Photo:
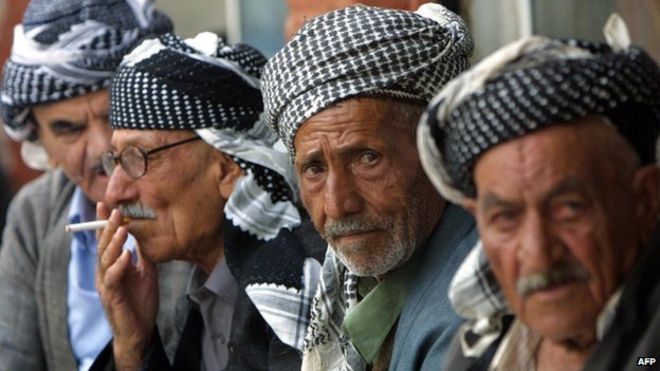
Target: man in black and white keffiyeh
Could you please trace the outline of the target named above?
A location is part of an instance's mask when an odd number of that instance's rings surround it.
[[[100,154],[110,149],[110,128],[108,120],[110,80],[122,57],[146,35],[156,35],[172,30],[169,18],[157,11],[151,0],[30,0],[20,24],[15,27],[11,53],[4,67],[0,90],[0,115],[4,128],[12,139],[21,142],[21,155],[27,165],[38,170],[50,169],[42,177],[24,186],[10,206],[0,258],[0,370],[86,370],[110,339],[111,333],[93,282],[96,263],[96,240],[93,231],[65,233],[65,224],[88,221],[95,218],[95,203],[102,200],[108,181],[101,166]],[[168,291],[178,298],[184,288],[188,267],[184,264],[169,264],[170,268],[178,266],[181,280],[174,275],[169,277],[163,296],[163,306],[170,307]],[[165,342],[169,343],[171,330],[165,329]],[[161,314],[174,313],[167,308]]]
[[[300,229],[305,217],[295,205],[297,187],[288,155],[276,136],[262,120],[262,100],[259,80],[265,57],[248,45],[227,45],[213,33],[203,33],[192,39],[184,40],[173,34],[145,40],[124,58],[113,80],[111,91],[111,121],[114,151],[103,155],[103,165],[110,178],[106,200],[116,210],[110,215],[103,205],[99,210],[99,218],[110,218],[111,225],[104,230],[99,243],[99,265],[97,280],[104,307],[113,326],[113,344],[97,361],[94,367],[101,368],[114,361],[118,369],[146,364],[149,369],[220,370],[224,369],[289,370],[300,368],[302,346],[312,297],[317,284],[325,245],[314,232]],[[183,335],[172,366],[162,350],[153,316],[159,300],[153,289],[153,264],[175,259],[187,260],[194,264],[182,313]],[[135,266],[131,265],[128,252],[121,256],[120,244],[129,230],[139,243],[140,258]],[[126,226],[121,226],[123,216],[131,219]]]
[[[426,4],[416,12],[383,9],[359,5],[331,12],[311,20],[266,65],[262,82],[266,118],[285,144],[295,164],[301,187],[301,198],[316,227],[329,244],[319,287],[312,306],[311,321],[305,341],[303,370],[436,370],[459,319],[451,310],[445,295],[451,276],[476,238],[473,221],[466,213],[433,194],[433,188],[421,169],[414,142],[414,129],[424,106],[441,86],[467,67],[472,41],[461,19],[438,4]]]
[[[644,51],[631,45],[627,30],[621,18],[613,14],[604,29],[608,44],[532,37],[509,44],[448,84],[429,106],[418,130],[418,143],[423,165],[439,191],[447,198],[468,208],[476,216],[482,241],[468,257],[454,279],[450,293],[456,311],[469,320],[459,332],[445,367],[449,370],[475,369],[482,356],[495,350],[493,361],[480,365],[487,370],[533,370],[551,368],[594,370],[638,370],[640,357],[660,358],[660,320],[657,308],[660,301],[660,275],[656,274],[660,253],[658,236],[660,171],[656,160],[660,130],[660,68]],[[502,318],[510,313],[517,316],[502,338]]]

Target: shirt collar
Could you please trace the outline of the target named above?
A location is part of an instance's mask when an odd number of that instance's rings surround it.
[[[614,320],[616,313],[617,308],[620,301],[622,291],[622,287],[619,287],[609,299],[597,318],[596,325],[596,339],[600,342],[611,326]]]
[[[79,223],[88,221],[95,220],[96,217],[94,203],[88,199],[80,187],[76,187],[71,201],[69,213],[68,215],[69,223]]]
[[[86,196],[80,187],[76,187],[72,197],[68,217],[69,224],[73,224],[90,221],[96,219],[95,208],[94,202],[90,201]],[[95,243],[95,231],[81,231],[73,233],[73,238],[78,241],[81,245],[86,247]]]
[[[359,303],[347,312],[342,325],[355,348],[365,360],[369,364],[373,363],[388,335],[398,319],[406,300],[414,271],[418,264],[420,253],[416,253],[409,261],[386,276],[384,280],[377,283],[370,277],[360,277],[358,293],[365,296]]]
[[[209,276],[200,268],[196,266],[193,268],[193,272],[186,291],[191,300],[198,304],[209,296],[209,294],[213,294],[226,303],[230,304],[234,303],[236,297],[238,292],[238,284],[236,280],[230,272],[225,258],[223,258],[215,267]]]

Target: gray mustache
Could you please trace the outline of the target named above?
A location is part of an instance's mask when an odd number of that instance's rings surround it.
[[[542,290],[553,286],[573,282],[579,282],[589,280],[589,274],[585,268],[581,265],[576,263],[569,263],[565,262],[553,266],[549,271],[534,274],[520,278],[517,282],[517,291],[520,296],[524,297],[536,291]]]
[[[131,204],[123,204],[119,205],[119,210],[123,216],[135,219],[155,219],[156,215],[154,210],[143,205],[139,203],[133,203]]]
[[[385,230],[390,228],[390,224],[383,220],[353,219],[349,219],[347,220],[343,220],[326,222],[324,226],[323,238],[331,240],[338,237],[358,233],[362,233],[377,230]]]

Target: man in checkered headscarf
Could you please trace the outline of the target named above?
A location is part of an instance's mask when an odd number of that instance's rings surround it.
[[[549,368],[597,370],[638,370],[640,358],[659,359],[660,329],[659,325],[660,279],[656,269],[659,261],[660,171],[657,158],[660,129],[660,68],[644,51],[632,45],[622,18],[613,14],[605,28],[606,43],[527,37],[499,50],[448,84],[430,105],[419,127],[418,142],[422,163],[441,194],[470,210],[476,217],[482,242],[469,256],[456,275],[449,295],[458,313],[469,320],[459,331],[446,367],[450,370],[468,370],[484,355],[496,351],[488,370],[533,370]],[[505,315],[512,313],[517,317],[505,332]]]
[[[117,369],[134,369],[141,365],[153,370],[292,370],[300,368],[302,347],[313,293],[317,286],[325,245],[296,204],[297,186],[288,155],[276,135],[263,120],[260,78],[265,59],[259,51],[245,44],[228,45],[214,33],[206,32],[185,40],[171,33],[145,40],[124,58],[117,71],[111,86],[111,118],[113,151],[104,153],[102,160],[110,181],[105,195],[107,205],[117,209],[110,214],[103,203],[98,208],[99,219],[111,218],[99,240],[98,289],[113,330],[112,348],[102,353],[94,367],[114,362]],[[170,362],[159,339],[154,313],[158,308],[158,290],[154,290],[154,264],[174,260],[188,260],[193,266],[177,323],[185,325],[176,355]],[[129,230],[139,243],[138,265],[131,265],[129,255],[121,253],[121,244]]]
[[[111,332],[93,283],[96,257],[96,239],[93,231],[65,233],[65,224],[95,219],[95,203],[102,200],[108,181],[101,166],[99,155],[110,148],[109,101],[108,87],[120,59],[146,35],[167,32],[172,26],[169,18],[157,11],[151,0],[30,0],[21,23],[15,27],[11,53],[4,67],[0,91],[0,117],[11,139],[21,142],[21,156],[27,165],[38,170],[48,170],[42,177],[24,186],[10,206],[0,257],[0,370],[87,370],[96,356],[111,338]],[[163,292],[164,318],[175,311],[167,297],[176,298],[182,293],[188,266],[175,264],[164,267],[163,276],[168,281]],[[180,273],[179,280],[165,273],[171,268]],[[173,337],[168,329],[166,344]]]
[[[472,41],[461,19],[438,4],[427,4],[415,12],[355,6],[331,12],[309,21],[284,48],[267,63],[262,80],[266,118],[287,147],[299,178],[302,200],[316,228],[329,244],[319,288],[313,303],[311,321],[305,341],[303,364],[304,370],[363,370],[369,367],[375,370],[436,370],[441,363],[445,349],[459,321],[451,310],[444,294],[455,269],[476,239],[474,223],[466,213],[433,194],[432,185],[423,173],[416,151],[414,131],[424,106],[441,86],[467,67]]]

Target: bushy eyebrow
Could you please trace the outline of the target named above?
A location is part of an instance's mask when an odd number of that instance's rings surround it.
[[[517,205],[513,202],[502,199],[496,195],[492,193],[486,193],[483,197],[480,203],[483,210],[489,210],[496,207],[514,207]]]
[[[51,129],[58,126],[80,126],[85,124],[81,122],[76,122],[68,120],[62,119],[55,119],[55,120],[48,122],[48,125]]]
[[[361,139],[333,149],[332,152],[339,157],[351,157],[366,150],[372,150],[377,152],[381,152],[372,145],[367,144],[369,141],[365,139]],[[300,160],[296,159],[295,164],[298,166],[305,164],[323,162],[323,151],[319,148],[315,148],[305,153],[299,152],[298,151]]]
[[[563,194],[575,192],[579,192],[581,193],[585,192],[585,188],[576,176],[568,176],[557,185],[548,192],[544,198],[548,200]]]
[[[564,179],[545,194],[543,198],[545,200],[549,200],[560,195],[575,192],[579,192],[581,193],[585,192],[585,188],[576,176],[571,175]],[[492,193],[486,193],[480,202],[481,206],[485,211],[497,207],[504,207],[513,208],[518,207],[516,203],[511,201],[505,200]]]

